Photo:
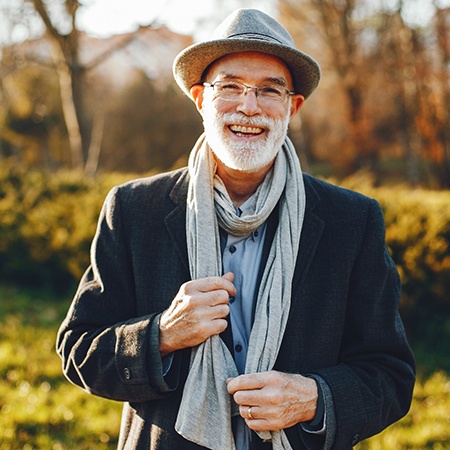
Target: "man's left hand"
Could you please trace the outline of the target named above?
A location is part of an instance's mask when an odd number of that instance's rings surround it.
[[[313,420],[316,412],[318,394],[315,380],[296,374],[290,374],[274,371],[241,375],[235,378],[227,380],[227,389],[239,406],[240,415],[245,419],[248,426],[255,431],[274,431],[284,429],[299,423]]]

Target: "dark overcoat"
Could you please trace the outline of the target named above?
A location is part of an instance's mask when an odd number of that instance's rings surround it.
[[[190,279],[186,244],[185,221],[188,176],[186,168],[173,172],[131,182],[112,190],[105,201],[91,251],[91,266],[84,275],[69,311],[58,333],[57,349],[63,361],[64,374],[73,382],[93,394],[125,402],[119,442],[119,449],[140,449],[190,450],[200,447],[186,441],[174,431],[174,425],[189,364],[189,349],[177,352],[170,373],[164,378],[158,346],[158,320],[161,312],[168,307],[182,284]],[[398,312],[400,285],[396,268],[386,249],[384,223],[380,207],[375,200],[305,175],[306,209],[292,289],[292,303],[286,330],[274,369],[285,372],[318,375],[328,383],[333,401],[335,422],[334,449],[349,449],[360,440],[377,433],[404,415],[409,409],[414,381],[414,362]],[[323,437],[306,435],[299,425],[285,430],[294,449],[322,448]],[[267,448],[257,441],[256,448]]]

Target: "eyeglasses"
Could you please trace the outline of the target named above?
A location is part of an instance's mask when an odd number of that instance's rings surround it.
[[[269,103],[276,101],[284,104],[290,96],[295,94],[295,92],[291,91],[285,87],[276,85],[270,85],[252,86],[236,81],[219,80],[213,83],[204,82],[203,85],[208,88],[212,88],[218,98],[227,101],[240,101],[249,91],[253,89],[257,98],[258,98],[260,102]]]

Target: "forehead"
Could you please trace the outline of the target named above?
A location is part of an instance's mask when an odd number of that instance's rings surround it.
[[[260,81],[269,81],[273,79],[284,79],[287,85],[292,86],[292,77],[289,68],[281,59],[271,55],[259,52],[239,52],[226,55],[213,62],[208,69],[206,75],[211,80],[220,76],[230,76],[237,79]]]

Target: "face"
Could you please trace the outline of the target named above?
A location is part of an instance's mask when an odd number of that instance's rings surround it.
[[[221,99],[213,89],[197,85],[190,91],[203,118],[206,137],[207,141],[219,162],[231,169],[250,173],[271,166],[285,138],[290,118],[298,109],[305,99],[300,95],[290,96],[285,103],[276,99],[267,101],[257,97],[254,89],[249,90],[243,97],[233,101]],[[225,56],[217,61],[209,68],[206,79],[210,84],[219,81],[237,81],[251,86],[270,85],[282,86],[292,90],[292,78],[286,65],[276,57],[256,52],[243,52]]]

